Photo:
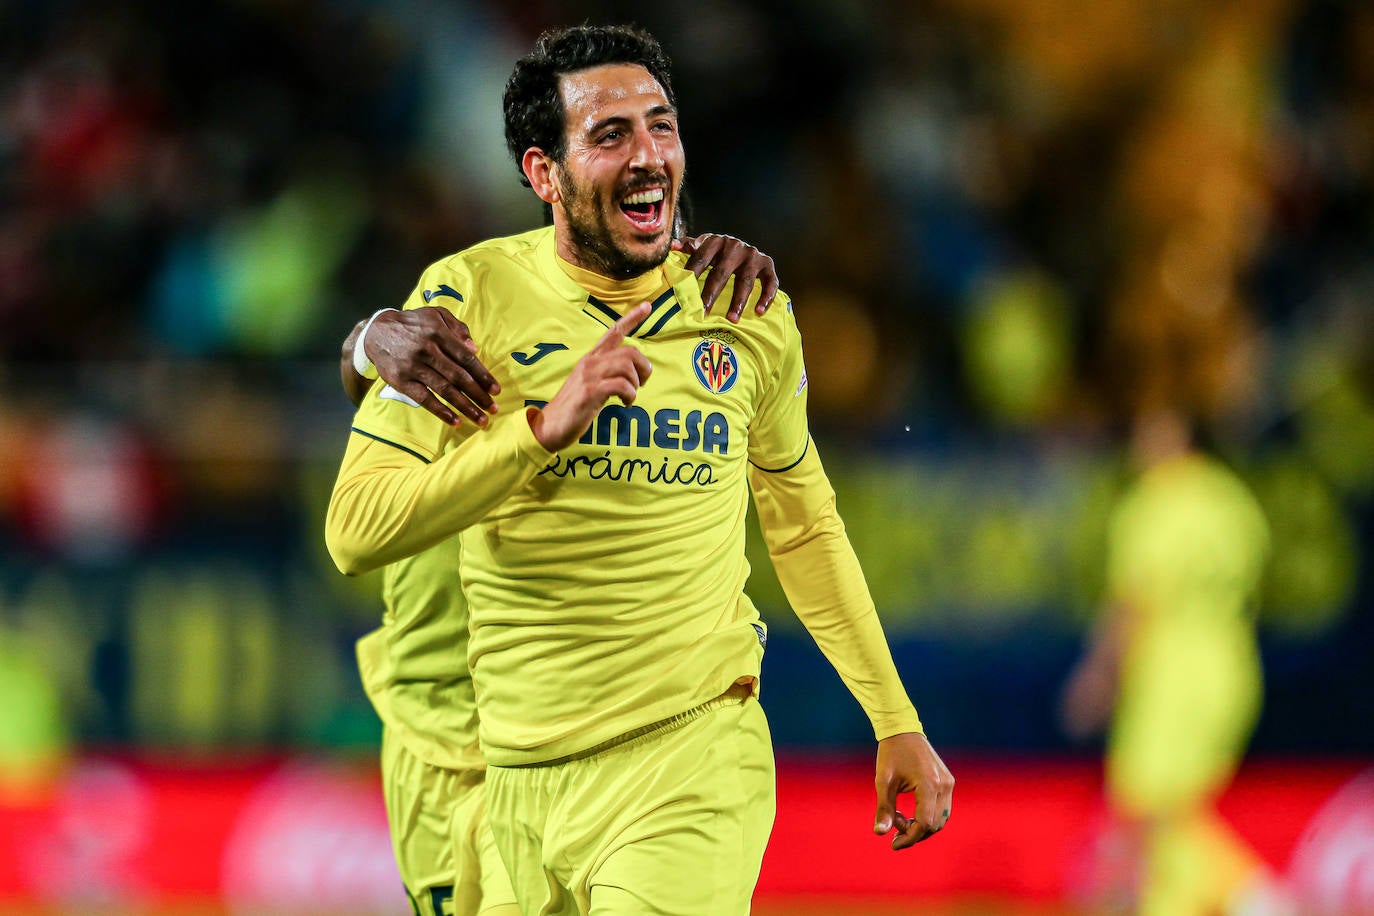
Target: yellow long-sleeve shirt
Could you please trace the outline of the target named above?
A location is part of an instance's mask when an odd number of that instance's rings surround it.
[[[870,717],[877,737],[920,730],[919,720],[900,683],[859,566],[850,547],[805,420],[806,384],[799,336],[785,297],[765,316],[734,325],[703,313],[698,282],[676,254],[663,267],[621,285],[577,270],[556,258],[551,228],[482,244],[429,267],[409,303],[445,305],[470,326],[484,362],[502,384],[501,409],[487,430],[447,427],[387,387],[378,385],[360,408],[330,506],[325,535],[331,554],[344,572],[360,572],[424,550],[459,532],[462,587],[472,615],[469,660],[476,689],[483,753],[494,766],[536,763],[572,754],[707,701],[741,679],[757,679],[765,639],[758,613],[745,593],[744,518],[751,489],[777,571],[793,607]],[[630,305],[647,298],[655,308],[630,337],[656,367],[633,406],[606,405],[580,441],[554,456],[538,445],[527,414],[552,398],[578,359]]]

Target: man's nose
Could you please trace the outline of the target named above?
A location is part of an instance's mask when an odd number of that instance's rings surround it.
[[[649,130],[641,128],[634,131],[632,155],[630,163],[632,167],[650,171],[660,171],[664,163],[664,157],[658,140]]]

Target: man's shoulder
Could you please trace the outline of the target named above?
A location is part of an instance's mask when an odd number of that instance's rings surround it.
[[[531,265],[538,247],[553,233],[552,227],[543,227],[516,234],[486,239],[439,259],[430,265],[429,270],[469,271],[482,266],[487,267],[513,261]]]
[[[541,244],[551,237],[554,230],[551,225],[511,235],[491,238],[478,243],[459,253],[478,260],[487,260],[505,258],[523,258],[532,257]]]
[[[783,289],[777,291],[765,315],[759,316],[753,312],[762,292],[762,283],[756,280],[746,303],[739,325],[730,327],[785,337],[790,329],[795,330],[791,296]],[[699,300],[700,289],[709,273],[696,278],[686,269],[687,253],[674,251],[668,255],[667,265],[669,276],[677,289],[681,291],[683,283],[690,284]],[[711,315],[723,320],[734,292],[735,277],[731,276],[715,300]]]

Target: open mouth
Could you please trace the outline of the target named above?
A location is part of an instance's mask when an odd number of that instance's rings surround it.
[[[662,229],[665,206],[665,193],[663,188],[653,188],[635,192],[624,197],[620,203],[620,209],[639,232],[652,233]]]

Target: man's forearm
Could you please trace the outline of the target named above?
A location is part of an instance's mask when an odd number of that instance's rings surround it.
[[[834,496],[813,447],[797,468],[778,474],[752,470],[750,484],[773,565],[792,608],[869,717],[878,740],[898,733],[923,731],[920,720],[903,688],[858,561],[834,507]]]
[[[339,569],[349,575],[365,572],[423,550],[475,523],[517,491],[545,466],[550,456],[534,437],[526,414],[520,414],[488,432],[470,437],[462,445],[430,462],[391,443],[355,431],[351,437],[329,507],[325,526],[326,546]]]
[[[353,354],[359,337],[368,320],[364,319],[357,323],[344,341],[342,347],[340,369],[341,381],[347,396],[355,407],[360,406],[364,397],[370,389],[373,381],[358,374],[354,367]]]
[[[877,740],[907,732],[923,732],[921,722],[901,683],[879,619],[864,582],[857,558],[842,531],[827,530],[787,551],[771,555],[776,572],[792,607],[820,648],[869,717]]]

